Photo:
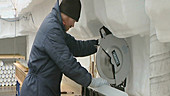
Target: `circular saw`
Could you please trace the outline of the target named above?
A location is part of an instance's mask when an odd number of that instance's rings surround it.
[[[127,43],[124,39],[118,38],[112,35],[112,34],[106,27],[102,27],[100,30],[101,38],[99,44],[99,49],[96,55],[97,70],[98,70],[100,76],[105,79],[112,85],[115,85],[112,87],[121,87],[121,86],[125,87],[126,85],[126,79],[128,75],[130,68],[131,58],[129,48]],[[101,29],[102,30],[103,28],[104,32],[102,33]]]

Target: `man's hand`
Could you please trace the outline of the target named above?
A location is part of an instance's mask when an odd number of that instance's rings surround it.
[[[102,78],[92,78],[92,81],[90,85],[88,86],[95,88],[95,87],[99,87],[103,85],[109,85],[109,83],[107,82],[108,81]]]
[[[102,38],[97,39],[98,41],[98,47],[100,45],[101,41]]]

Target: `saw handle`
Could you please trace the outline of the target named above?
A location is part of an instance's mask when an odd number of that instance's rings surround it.
[[[112,34],[105,26],[102,26],[99,30],[101,37],[102,38],[103,38],[107,35]],[[105,33],[102,33],[102,29],[103,29]]]

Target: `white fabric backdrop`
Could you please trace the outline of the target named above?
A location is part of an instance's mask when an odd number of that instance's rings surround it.
[[[148,15],[150,18],[150,20],[152,23],[153,28],[155,28],[156,34],[157,37],[160,42],[170,42],[170,0],[146,0],[145,4],[146,8],[146,11]]]

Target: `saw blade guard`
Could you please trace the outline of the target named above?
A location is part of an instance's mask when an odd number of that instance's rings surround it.
[[[99,49],[96,55],[97,70],[98,70],[100,76],[105,79],[111,84],[115,84],[117,86],[123,83],[127,77],[130,69],[131,58],[130,53],[129,47],[127,43],[124,39],[120,38],[118,38],[112,35],[110,31],[110,33],[108,32],[104,34],[103,35],[101,31],[100,33],[102,38],[101,38],[100,42],[99,46],[100,45]],[[107,30],[103,30],[105,31],[109,31],[108,28]]]

